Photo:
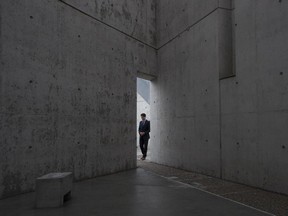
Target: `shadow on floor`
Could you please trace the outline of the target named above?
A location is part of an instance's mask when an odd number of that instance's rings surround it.
[[[0,201],[1,216],[83,216],[90,216],[94,215],[107,216],[176,216],[192,216],[261,216],[270,215],[265,213],[222,198],[207,193],[175,181],[160,176],[140,168],[128,171],[112,175],[100,177],[82,182],[74,183],[74,189],[72,193],[72,199],[66,203],[62,208],[46,209],[34,209],[34,193],[25,194]]]
[[[188,184],[196,188],[227,198],[264,211],[269,212],[275,215],[280,216],[288,216],[288,196],[283,195],[276,193],[265,191],[260,189],[247,186],[203,175],[174,168],[153,163],[150,163],[148,159],[148,161],[142,161],[138,160],[138,167],[142,168],[146,170],[167,178],[173,179],[173,180]]]

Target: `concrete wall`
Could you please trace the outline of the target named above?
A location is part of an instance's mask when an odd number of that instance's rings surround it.
[[[231,0],[195,0],[191,1],[185,0],[181,0],[177,1],[173,0],[159,0],[156,5],[157,9],[156,17],[157,23],[157,47],[159,48],[161,47],[176,37],[204,19],[216,10],[220,8],[225,9],[231,9]]]
[[[288,135],[286,131],[288,120],[287,58],[288,54],[288,2],[275,0],[236,0],[233,5],[231,1],[209,0],[205,1],[197,0],[193,1],[159,0],[157,6],[158,79],[152,82],[151,112],[152,120],[151,159],[155,162],[202,173],[282,193],[288,194],[287,182],[288,178],[287,168],[288,164],[287,145]]]
[[[288,2],[276,0],[235,0],[233,5],[230,0],[159,0],[155,1],[101,0],[92,1],[64,0],[60,1],[50,0],[0,1],[0,49],[1,53],[0,76],[0,198],[33,190],[35,177],[51,171],[73,171],[76,180],[88,178],[136,167],[136,129],[136,76],[153,80],[151,88],[151,138],[150,142],[151,158],[155,162],[181,168],[288,194],[286,169],[288,165],[287,149],[288,107],[287,67],[288,45]]]
[[[13,0],[0,2],[1,25],[0,32],[1,58],[0,119],[0,198],[33,190],[35,178],[45,173],[56,171],[72,171],[76,180],[80,180],[136,167],[136,150],[135,146],[136,132],[135,128],[136,120],[136,77],[137,71],[148,74],[156,74],[156,51],[151,47],[153,40],[151,36],[155,19],[148,20],[147,16],[142,16],[133,31],[125,29],[135,16],[135,10],[139,16],[154,10],[153,1],[144,3],[131,1],[116,1],[117,9],[121,3],[128,18],[118,23],[113,19],[106,18],[98,9],[93,12],[91,1],[77,5],[74,1],[36,0],[23,1]],[[117,11],[110,11],[109,6],[97,1],[101,6],[100,11],[108,10],[111,17],[116,17]]]
[[[133,51],[133,61],[137,62],[140,67],[137,70],[137,76],[144,79],[154,79],[157,75],[155,68],[156,62],[155,53],[150,52],[156,48],[156,5],[155,0],[114,0],[94,0],[96,1],[88,0],[61,0],[62,2],[87,15],[108,26],[113,29],[115,29],[123,34],[128,36],[136,41],[140,42],[139,48],[131,47]],[[143,53],[143,45],[150,49],[145,53]],[[150,69],[149,65],[153,65],[153,69]]]
[[[225,51],[220,45],[222,31],[227,31],[222,26],[222,19],[231,11],[220,8],[218,0],[210,0],[208,3],[203,1],[179,1],[170,1],[165,5],[166,1],[159,1],[157,19],[159,51],[158,52],[158,79],[152,82],[151,113],[152,124],[151,155],[152,160],[158,163],[169,165],[184,169],[191,170],[210,175],[220,177],[221,173],[220,162],[221,155],[220,146],[220,122],[219,113],[220,109],[219,102],[219,81],[220,71],[224,70],[220,64],[220,57]]]
[[[127,0],[98,0],[94,1],[88,0],[61,0],[70,5],[75,7],[83,12],[88,14],[94,17],[105,24],[122,32],[151,46],[156,46],[156,38],[155,34],[156,28],[156,5],[154,0],[135,0],[131,1]]]
[[[235,0],[235,59],[236,77],[229,79],[221,80],[221,105],[222,121],[221,132],[223,151],[223,178],[259,187],[270,190],[288,194],[288,184],[287,186],[288,174],[287,170],[288,164],[288,144],[287,146],[288,135],[287,131],[288,125],[288,1],[260,0]]]

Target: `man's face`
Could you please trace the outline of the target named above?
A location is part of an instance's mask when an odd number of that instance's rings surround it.
[[[147,117],[141,116],[142,121],[144,121],[146,118]]]

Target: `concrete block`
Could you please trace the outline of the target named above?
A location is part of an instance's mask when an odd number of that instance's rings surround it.
[[[66,199],[69,199],[71,195],[73,179],[73,176],[71,172],[66,172],[62,173],[50,173],[36,179],[36,195],[35,204],[36,208],[58,207],[61,207]]]

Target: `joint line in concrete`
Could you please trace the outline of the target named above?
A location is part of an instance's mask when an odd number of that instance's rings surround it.
[[[216,8],[204,16],[194,23],[189,26],[184,30],[182,31],[172,38],[156,49],[159,50],[174,40],[181,35],[187,31],[188,31],[193,27],[199,23],[213,13],[217,10],[220,9],[222,9],[231,10],[229,9],[218,7]]]
[[[218,9],[228,10],[229,11],[233,11],[234,9],[235,8],[230,8],[218,7]]]
[[[261,213],[271,216],[277,216],[273,214],[268,212],[251,206],[234,200],[212,192],[207,191],[207,190],[202,189],[198,187],[196,187],[190,184],[182,182],[181,181],[170,178],[163,175],[158,174],[151,171],[144,170],[147,172],[153,175],[161,177],[171,182],[177,183],[181,185],[186,186],[188,188],[192,188],[192,189],[200,191],[211,195],[228,201],[235,203],[239,205],[244,206],[248,208],[252,209]],[[143,169],[142,167],[141,169]]]
[[[123,31],[118,29],[115,27],[106,23],[87,13],[72,5],[62,0],[58,0],[58,1],[71,8],[81,13],[86,16],[87,16],[96,21],[113,29],[114,30],[115,30],[123,34],[128,37],[137,41],[153,49],[157,50],[157,48],[138,39]]]

